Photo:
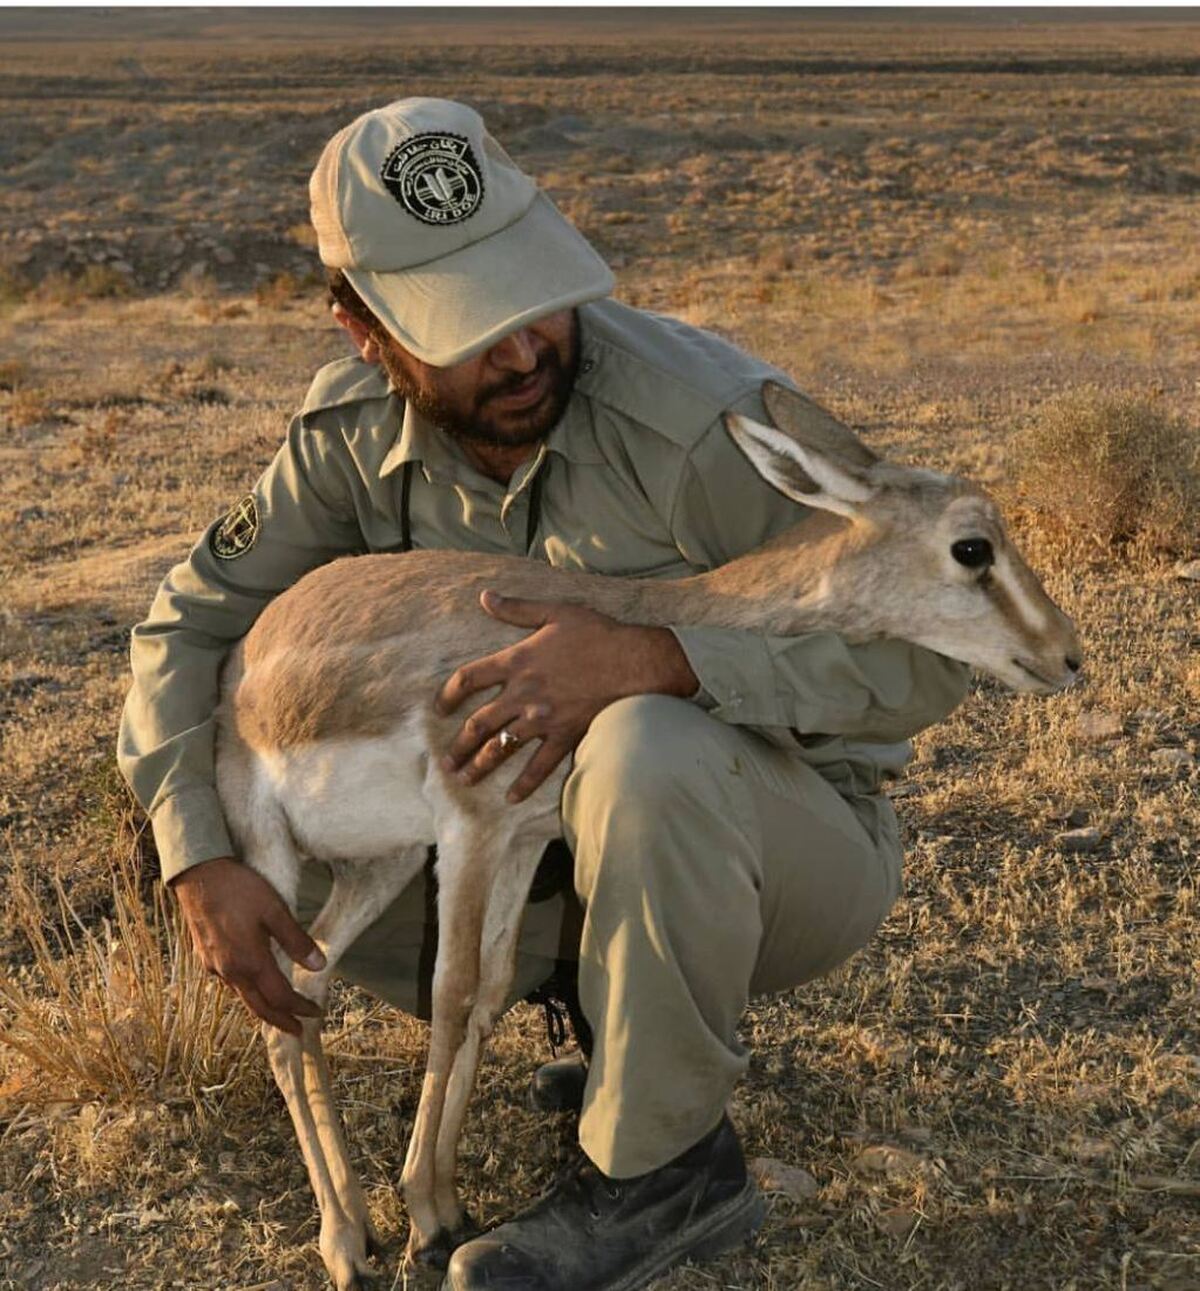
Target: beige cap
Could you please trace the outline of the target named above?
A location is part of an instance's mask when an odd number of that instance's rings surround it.
[[[356,291],[401,345],[426,363],[440,367],[456,364],[542,316],[611,293],[615,282],[605,262],[489,134],[477,112],[459,103],[431,98],[407,98],[362,115],[328,141],[310,181],[311,215],[323,264],[343,270]]]

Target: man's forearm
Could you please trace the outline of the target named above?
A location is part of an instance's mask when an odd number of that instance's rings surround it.
[[[672,629],[710,703],[714,715],[733,724],[796,728],[806,734],[840,735],[869,742],[888,743],[904,740],[947,716],[966,696],[970,674],[967,666],[906,642],[884,639],[853,646],[833,632],[817,632],[795,637],[773,637],[751,631],[698,627]]]

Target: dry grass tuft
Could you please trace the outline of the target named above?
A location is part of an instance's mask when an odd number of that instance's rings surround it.
[[[30,372],[29,364],[21,359],[0,361],[0,391],[7,392],[13,392],[28,383]]]
[[[259,308],[277,310],[285,307],[307,291],[305,285],[294,273],[284,271],[257,286],[255,293],[255,298]]]
[[[4,406],[3,427],[8,430],[17,431],[32,429],[46,422],[51,417],[51,406],[43,391],[18,384]]]
[[[1010,445],[1009,458],[1019,495],[1064,551],[1103,554],[1119,547],[1148,555],[1180,555],[1200,545],[1200,436],[1153,401],[1131,393],[1108,393],[1089,388],[1058,396],[1044,404]]]
[[[27,298],[51,305],[70,306],[84,301],[123,298],[132,295],[132,285],[128,277],[107,265],[91,264],[78,273],[59,271],[51,272],[27,292]]]
[[[245,1079],[249,1069],[261,1063],[256,1026],[242,1009],[231,1007],[222,987],[199,963],[176,907],[160,884],[144,899],[139,889],[140,859],[136,846],[113,860],[111,874],[112,915],[95,928],[84,921],[57,874],[53,882],[56,917],[49,912],[33,881],[16,857],[7,890],[32,949],[33,965],[0,981],[0,1048],[20,1057],[4,1086],[24,1103],[103,1102],[124,1105],[169,1094],[195,1097],[225,1087],[262,1092],[258,1082]]]

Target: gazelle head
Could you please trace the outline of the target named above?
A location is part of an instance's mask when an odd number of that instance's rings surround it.
[[[1049,693],[1071,684],[1078,674],[1082,652],[1073,624],[1049,597],[1007,535],[997,505],[981,488],[953,476],[884,462],[840,423],[806,397],[770,381],[763,387],[763,399],[775,426],[767,426],[738,414],[726,414],[726,428],[757,470],[771,484],[797,502],[841,515],[852,524],[853,540],[841,544],[845,555],[822,574],[822,600],[857,607],[856,623],[873,634],[901,637],[989,672],[1016,690]]]

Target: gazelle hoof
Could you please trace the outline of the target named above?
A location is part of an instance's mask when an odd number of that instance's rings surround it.
[[[406,1262],[415,1268],[425,1268],[445,1270],[454,1251],[461,1245],[479,1235],[482,1231],[470,1216],[464,1213],[461,1223],[454,1230],[442,1228],[430,1239],[418,1245],[415,1241],[415,1234],[410,1238],[406,1252]]]

